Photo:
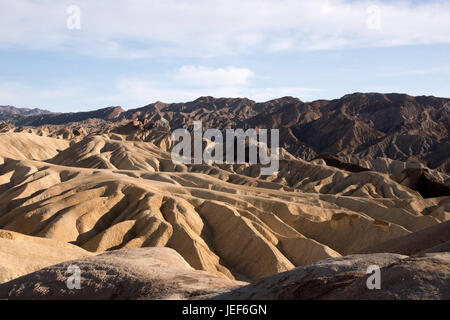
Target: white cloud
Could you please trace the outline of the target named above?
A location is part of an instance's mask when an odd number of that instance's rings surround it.
[[[248,84],[249,79],[254,75],[253,71],[247,68],[239,68],[231,66],[224,68],[213,68],[202,66],[189,66],[182,66],[174,76],[175,79],[187,82],[187,84],[198,85],[202,87],[227,86],[243,85]]]
[[[184,89],[173,89],[160,81],[159,82],[138,78],[121,78],[116,83],[116,93],[110,96],[97,99],[97,103],[108,104],[119,104],[129,107],[135,107],[145,105],[149,103],[157,101],[170,102],[182,102],[191,101],[201,96],[228,97],[246,97],[258,101],[264,101],[285,96],[294,96],[304,100],[312,100],[320,90],[314,88],[292,87],[264,88],[241,86],[225,86],[201,88],[198,87],[190,90]]]
[[[277,52],[286,51],[292,49],[295,45],[293,39],[280,39],[282,40],[277,40],[274,42],[268,45],[268,51],[271,52]]]
[[[415,69],[401,69],[397,68],[383,71],[377,74],[378,76],[391,77],[414,76],[421,76],[435,74],[449,73],[450,71],[450,66],[446,65],[442,66],[429,68]]]
[[[56,2],[52,0],[0,0],[0,47],[51,50],[71,50],[85,54],[129,58],[138,58],[158,55],[211,56],[249,52],[293,50],[324,50],[340,48],[443,43],[450,43],[450,3],[446,1],[426,1],[420,3],[411,0],[385,1],[303,0],[214,0],[164,0],[114,0],[79,0],[75,2],[81,7],[81,30],[70,30],[66,29],[67,7],[74,1],[64,0]],[[380,13],[380,30],[366,27],[369,18],[368,6],[376,4]]]
[[[0,101],[2,105],[13,105],[17,107],[38,107],[51,110],[61,111],[62,105],[68,108],[80,108],[88,110],[113,105],[120,105],[126,108],[139,107],[156,101],[173,102],[184,102],[194,100],[201,96],[228,97],[246,97],[258,101],[264,101],[285,96],[294,96],[304,100],[312,100],[320,90],[315,88],[297,87],[260,87],[249,81],[256,75],[249,68],[239,68],[232,66],[215,68],[202,66],[183,66],[171,74],[164,74],[157,77],[153,75],[142,77],[135,76],[112,79],[112,86],[108,86],[107,90],[100,94],[95,88],[91,88],[85,84],[65,82],[54,86],[50,84],[38,84],[32,85],[15,82],[0,82]]]

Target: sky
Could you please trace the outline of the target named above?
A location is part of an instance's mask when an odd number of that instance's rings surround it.
[[[169,102],[191,101],[201,96],[230,97],[247,97],[259,102],[285,96],[295,96],[306,102],[321,99],[334,99],[353,92],[392,92],[450,97],[450,1],[410,1],[279,0],[58,0],[0,0],[0,105],[32,108],[36,107],[59,112],[84,111],[119,105],[126,109],[142,106],[158,101]]]

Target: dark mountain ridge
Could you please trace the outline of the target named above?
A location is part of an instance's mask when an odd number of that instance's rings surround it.
[[[44,115],[52,114],[54,113],[50,111],[37,108],[29,109],[31,108],[18,108],[13,106],[7,105],[5,106],[0,106],[0,120],[8,120],[15,117],[22,117]]]
[[[360,157],[384,157],[404,161],[413,158],[420,161],[428,167],[450,173],[450,99],[430,96],[421,96],[415,97],[404,94],[355,93],[346,95],[339,99],[304,102],[294,97],[285,97],[259,103],[246,98],[225,98],[201,97],[193,101],[184,103],[168,103],[158,102],[139,108],[125,111],[120,107],[112,107],[86,112],[53,114],[55,113],[24,114],[9,113],[1,118],[17,126],[59,125],[91,119],[100,119],[111,121],[142,119],[162,124],[171,130],[182,127],[187,127],[195,120],[201,120],[205,128],[274,128],[280,129],[280,145],[294,155],[309,160],[320,154],[345,155],[354,155]]]
[[[90,119],[99,119],[108,120],[112,121],[118,119],[119,117],[124,111],[121,107],[118,106],[114,107],[109,107],[92,111],[85,112],[63,113],[43,113],[35,115],[23,115],[2,119],[11,123],[17,126],[31,126],[54,125],[61,125],[76,122],[84,121]]]

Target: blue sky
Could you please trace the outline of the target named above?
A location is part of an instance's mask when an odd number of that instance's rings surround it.
[[[290,94],[306,101],[337,98],[351,92],[399,92],[418,95],[450,96],[450,1],[360,1],[326,0],[322,1],[266,0],[189,1],[185,0],[146,1],[140,0],[92,1],[84,0],[60,1],[42,0],[0,0],[0,105],[13,105],[19,107],[38,107],[60,112],[90,110],[113,105],[120,105],[127,109],[158,101],[173,102],[190,101],[202,95],[237,97],[245,96],[260,102]]]

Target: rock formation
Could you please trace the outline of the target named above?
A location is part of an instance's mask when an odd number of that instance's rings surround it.
[[[0,276],[2,282],[23,276],[20,281],[2,287],[3,296],[16,297],[68,298],[74,293],[28,287],[22,291],[21,281],[51,282],[67,267],[67,260],[75,259],[88,268],[93,280],[101,277],[92,266],[103,266],[109,261],[119,261],[112,274],[121,274],[128,263],[140,265],[157,257],[145,248],[156,247],[171,256],[176,251],[186,274],[207,275],[218,289],[271,278],[287,271],[295,280],[298,270],[322,269],[316,262],[325,261],[330,277],[335,269],[336,285],[328,296],[325,292],[328,288],[322,280],[313,279],[305,288],[317,283],[321,287],[309,295],[293,293],[291,297],[306,298],[350,297],[350,291],[336,291],[341,285],[338,265],[346,261],[358,271],[345,278],[345,288],[362,291],[362,269],[369,262],[379,262],[430,280],[409,296],[401,294],[394,288],[380,298],[447,298],[442,286],[449,279],[446,271],[433,278],[422,266],[447,266],[450,205],[448,170],[448,146],[449,106],[448,99],[390,94],[354,94],[335,100],[306,103],[294,98],[286,97],[262,103],[241,99],[203,97],[188,103],[168,104],[160,102],[129,111],[113,107],[90,112],[66,114],[10,112],[0,126]],[[202,120],[206,128],[280,128],[281,145],[279,171],[270,176],[262,176],[260,164],[175,164],[171,159],[172,129],[191,126],[193,119]],[[184,282],[182,291],[173,290],[180,279],[163,278],[164,285],[140,267],[130,279],[142,289],[136,295],[118,292],[112,285],[96,286],[83,297],[128,298],[156,298],[200,296],[213,293],[204,281],[197,290]],[[160,292],[152,291],[151,282],[166,289]],[[282,295],[268,293],[267,297],[288,298],[290,294]],[[371,253],[363,257],[346,257],[357,253]],[[434,286],[436,290],[428,295],[424,292]],[[403,257],[425,253],[436,255]],[[26,274],[45,267],[41,273]],[[398,274],[392,272],[392,286]],[[48,267],[63,262],[59,267]]]

